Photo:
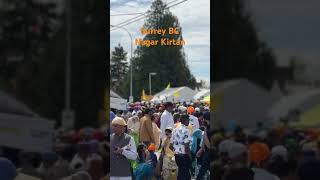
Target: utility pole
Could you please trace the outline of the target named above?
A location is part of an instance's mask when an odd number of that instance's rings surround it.
[[[152,75],[156,75],[158,73],[152,72],[150,73],[149,74],[149,89],[150,97],[152,95],[151,88],[152,87],[151,84],[151,77]]]
[[[62,123],[63,127],[68,128],[73,128],[74,124],[74,112],[71,108],[71,102],[70,104],[71,98],[71,52],[72,40],[71,42],[72,22],[72,15],[71,0],[67,0],[65,1],[66,5],[66,10],[65,12],[67,29],[66,32],[66,67],[65,71],[66,76],[65,83],[65,108],[62,114]]]

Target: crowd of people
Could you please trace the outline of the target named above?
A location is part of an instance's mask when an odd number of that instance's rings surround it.
[[[210,122],[210,109],[208,104],[198,103],[173,103],[169,102],[156,104],[145,102],[131,104],[126,111],[110,110],[110,127],[105,127],[100,129],[84,128],[77,131],[57,130],[54,139],[54,148],[49,152],[36,152],[21,150],[5,147],[0,147],[0,180],[102,180],[106,179],[117,180],[143,180],[147,179],[182,180],[194,179],[200,180],[315,180],[320,178],[320,131],[316,129],[302,129],[290,127],[286,121],[277,127],[268,128],[262,123],[258,123],[256,128],[247,129],[237,126],[230,128],[211,127]]]
[[[106,127],[99,129],[87,128],[80,129],[79,131],[69,131],[60,129],[56,131],[54,142],[54,146],[50,152],[39,152],[22,150],[5,147],[1,147],[0,170],[0,179],[3,180],[102,180],[107,179],[107,174],[109,171],[109,154],[110,150],[109,141],[110,143],[108,130]]]
[[[210,143],[208,134],[210,131],[210,112],[208,104],[198,103],[173,103],[169,102],[163,103],[138,102],[130,104],[128,110],[124,111],[115,110],[110,111],[111,129],[110,144],[111,150],[110,155],[111,159],[110,174],[110,180],[117,180],[133,179],[137,180],[154,179],[190,180],[193,178],[199,180],[205,180],[210,178],[210,160],[209,156],[210,152]]]
[[[320,178],[320,135],[318,129],[302,129],[290,127],[287,123],[280,124],[276,127],[268,128],[264,127],[263,123],[259,122],[256,128],[246,129],[237,126],[233,129],[226,130],[222,128],[214,129],[210,139],[212,143],[213,153],[213,160],[210,167],[212,173],[211,176],[213,180],[315,180]]]

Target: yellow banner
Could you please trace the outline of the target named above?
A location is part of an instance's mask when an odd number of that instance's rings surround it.
[[[146,96],[145,91],[143,88],[142,93],[141,100],[144,101],[150,101],[153,97],[154,96],[147,95]]]
[[[223,92],[219,92],[217,93],[213,93],[213,95],[211,99],[211,103],[210,108],[211,106],[211,111],[216,112],[217,112],[217,110],[222,108],[223,102]]]
[[[166,88],[167,89],[171,88],[170,87],[170,83],[169,83]]]
[[[174,93],[173,95],[175,95],[173,96],[177,98],[180,97],[180,91],[179,90],[175,92]]]

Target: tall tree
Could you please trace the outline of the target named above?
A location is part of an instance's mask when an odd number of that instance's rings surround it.
[[[290,69],[291,67],[293,71],[294,80],[299,81],[300,81],[300,82],[305,80],[306,78],[304,76],[306,72],[306,67],[307,67],[305,62],[301,58],[296,56],[293,56],[289,58]]]
[[[85,0],[79,1],[75,0],[71,0],[72,5],[71,58],[71,107],[75,112],[75,125],[77,128],[89,125],[98,126],[99,111],[103,109],[107,78],[106,49],[105,50],[107,35],[104,28],[106,20],[105,9],[105,0]],[[66,42],[66,22],[62,19],[63,25],[55,35],[46,44],[44,51],[39,58],[38,69],[31,78],[25,80],[28,85],[31,93],[24,95],[26,104],[32,107],[33,110],[44,117],[55,120],[60,124],[61,117],[61,113],[65,107],[65,88]]]
[[[127,55],[127,51],[126,53],[123,48],[120,44],[116,47],[115,48],[113,52],[112,50],[112,56],[110,62],[110,76],[111,88],[117,90],[119,83],[123,81],[125,76],[128,71]]]
[[[265,88],[270,89],[273,84],[275,68],[275,57],[271,49],[264,42],[259,39],[256,28],[252,22],[252,16],[245,7],[246,1],[236,0],[214,0],[213,20],[214,24],[212,29],[213,33],[213,77],[212,81],[218,81],[236,78],[246,78]]]
[[[183,40],[182,32],[182,28],[179,23],[178,18],[172,14],[165,3],[161,0],[155,0],[152,4],[143,28],[146,29],[162,29],[175,28],[181,33],[177,34],[165,34],[164,36],[160,35],[148,34],[144,36],[143,40],[158,40],[158,45],[148,47],[139,45],[135,51],[135,56],[132,60],[133,70],[133,95],[136,100],[140,99],[142,89],[148,89],[148,77],[150,72],[155,72],[158,74],[152,78],[152,92],[158,92],[162,90],[170,83],[171,87],[186,86],[193,88],[196,86],[196,81],[194,77],[191,73],[187,64],[183,46],[160,46],[161,38],[165,38],[177,40]],[[121,93],[124,97],[128,97],[129,89],[130,76],[127,74]]]
[[[39,69],[39,62],[43,60],[39,57],[42,55],[47,44],[54,36],[59,28],[59,15],[56,11],[56,3],[44,2],[33,0],[5,0],[1,2],[0,21],[0,69],[1,73],[0,75],[6,84],[7,89],[12,92],[21,99],[27,101],[26,97],[31,93],[29,84],[27,83],[28,79],[32,79],[34,75]]]

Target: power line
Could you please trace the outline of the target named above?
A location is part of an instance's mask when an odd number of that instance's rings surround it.
[[[118,26],[116,27],[115,28],[110,30],[111,31],[133,23],[145,18],[146,17],[142,17],[141,16],[142,16],[146,15],[150,13],[149,11],[146,12],[145,13],[130,19],[122,22],[114,26]],[[166,9],[168,9],[172,7],[182,3],[188,0],[184,0],[180,2],[179,2],[165,8]],[[170,4],[175,1],[178,1],[176,0],[170,2],[167,4]],[[137,17],[141,17],[140,19]]]
[[[140,18],[133,21],[127,23],[120,26],[114,25],[114,29],[109,30],[111,31],[116,30],[116,29],[121,28],[127,25],[138,21],[145,18],[146,17],[140,17]]]
[[[121,14],[114,14],[109,16],[119,16],[132,15],[141,14],[145,14],[143,13],[125,13]]]
[[[135,18],[137,21],[140,20],[144,18],[145,17],[141,18],[140,18],[141,16],[146,15],[151,12],[147,11],[146,12],[140,15],[134,17],[130,19],[124,21],[116,25],[117,26],[124,26],[123,24],[127,25],[132,23],[135,22],[136,22],[135,20],[134,22]],[[168,5],[174,2],[175,2],[180,0],[173,0],[168,3],[166,4]],[[181,2],[177,4],[179,4],[185,1],[186,1],[188,0],[184,0]],[[166,7],[165,9],[172,7],[171,5],[170,7]],[[129,21],[133,21],[132,22],[128,23]],[[125,24],[126,22],[127,23],[127,24]]]
[[[147,12],[146,12],[142,14],[129,19],[122,22],[116,25],[117,26],[119,26],[123,24],[129,22],[127,21],[131,21],[136,19],[140,17],[145,15]]]

